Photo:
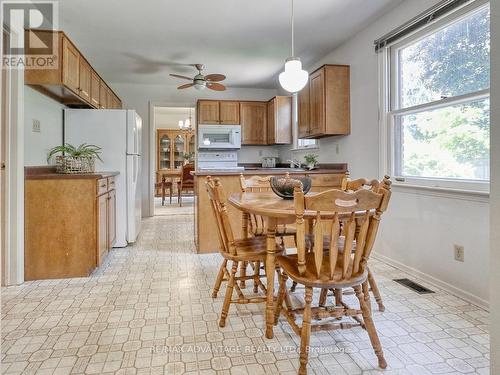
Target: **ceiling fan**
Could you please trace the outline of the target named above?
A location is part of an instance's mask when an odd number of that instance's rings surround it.
[[[224,80],[227,76],[220,74],[211,74],[204,76],[202,73],[204,66],[203,64],[194,64],[194,67],[198,70],[198,74],[192,78],[176,74],[170,74],[170,76],[188,80],[193,82],[191,83],[182,85],[177,88],[180,89],[184,89],[188,88],[193,87],[198,90],[202,90],[206,88],[218,91],[223,91],[227,89],[223,84],[217,83]]]

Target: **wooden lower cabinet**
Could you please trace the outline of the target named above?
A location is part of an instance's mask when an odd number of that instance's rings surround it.
[[[110,190],[105,193],[97,197],[97,207],[98,212],[97,217],[97,227],[98,235],[97,248],[98,246],[97,255],[97,265],[99,266],[105,258],[109,251],[113,246],[116,240],[116,190]]]
[[[27,167],[25,185],[25,280],[32,280],[88,276],[94,269],[100,265],[114,243],[116,235],[116,193],[114,189],[114,176],[94,174],[73,176],[52,174],[31,175]]]
[[[98,213],[97,216],[97,229],[98,233],[97,238],[98,238],[97,245],[97,264],[101,264],[108,252],[108,224],[107,220],[108,214],[108,196],[109,195],[105,194],[98,197],[97,200]]]

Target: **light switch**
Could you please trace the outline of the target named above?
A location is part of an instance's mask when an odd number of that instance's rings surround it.
[[[32,126],[32,131],[35,132],[41,132],[41,127],[40,120],[36,119],[33,119]]]

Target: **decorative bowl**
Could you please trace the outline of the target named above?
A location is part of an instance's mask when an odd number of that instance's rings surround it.
[[[285,177],[275,176],[271,177],[270,182],[271,187],[274,193],[280,197],[284,199],[293,199],[294,193],[294,187],[298,184],[296,183],[301,183],[304,194],[305,194],[310,190],[311,186],[311,179],[309,176],[299,177],[295,177],[291,178],[288,173]]]

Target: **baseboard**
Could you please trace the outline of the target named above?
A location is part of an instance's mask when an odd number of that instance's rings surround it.
[[[388,264],[398,269],[424,281],[468,302],[488,311],[489,311],[489,302],[470,293],[429,275],[411,267],[405,265],[399,262],[378,253],[372,253],[372,257],[378,260]]]

